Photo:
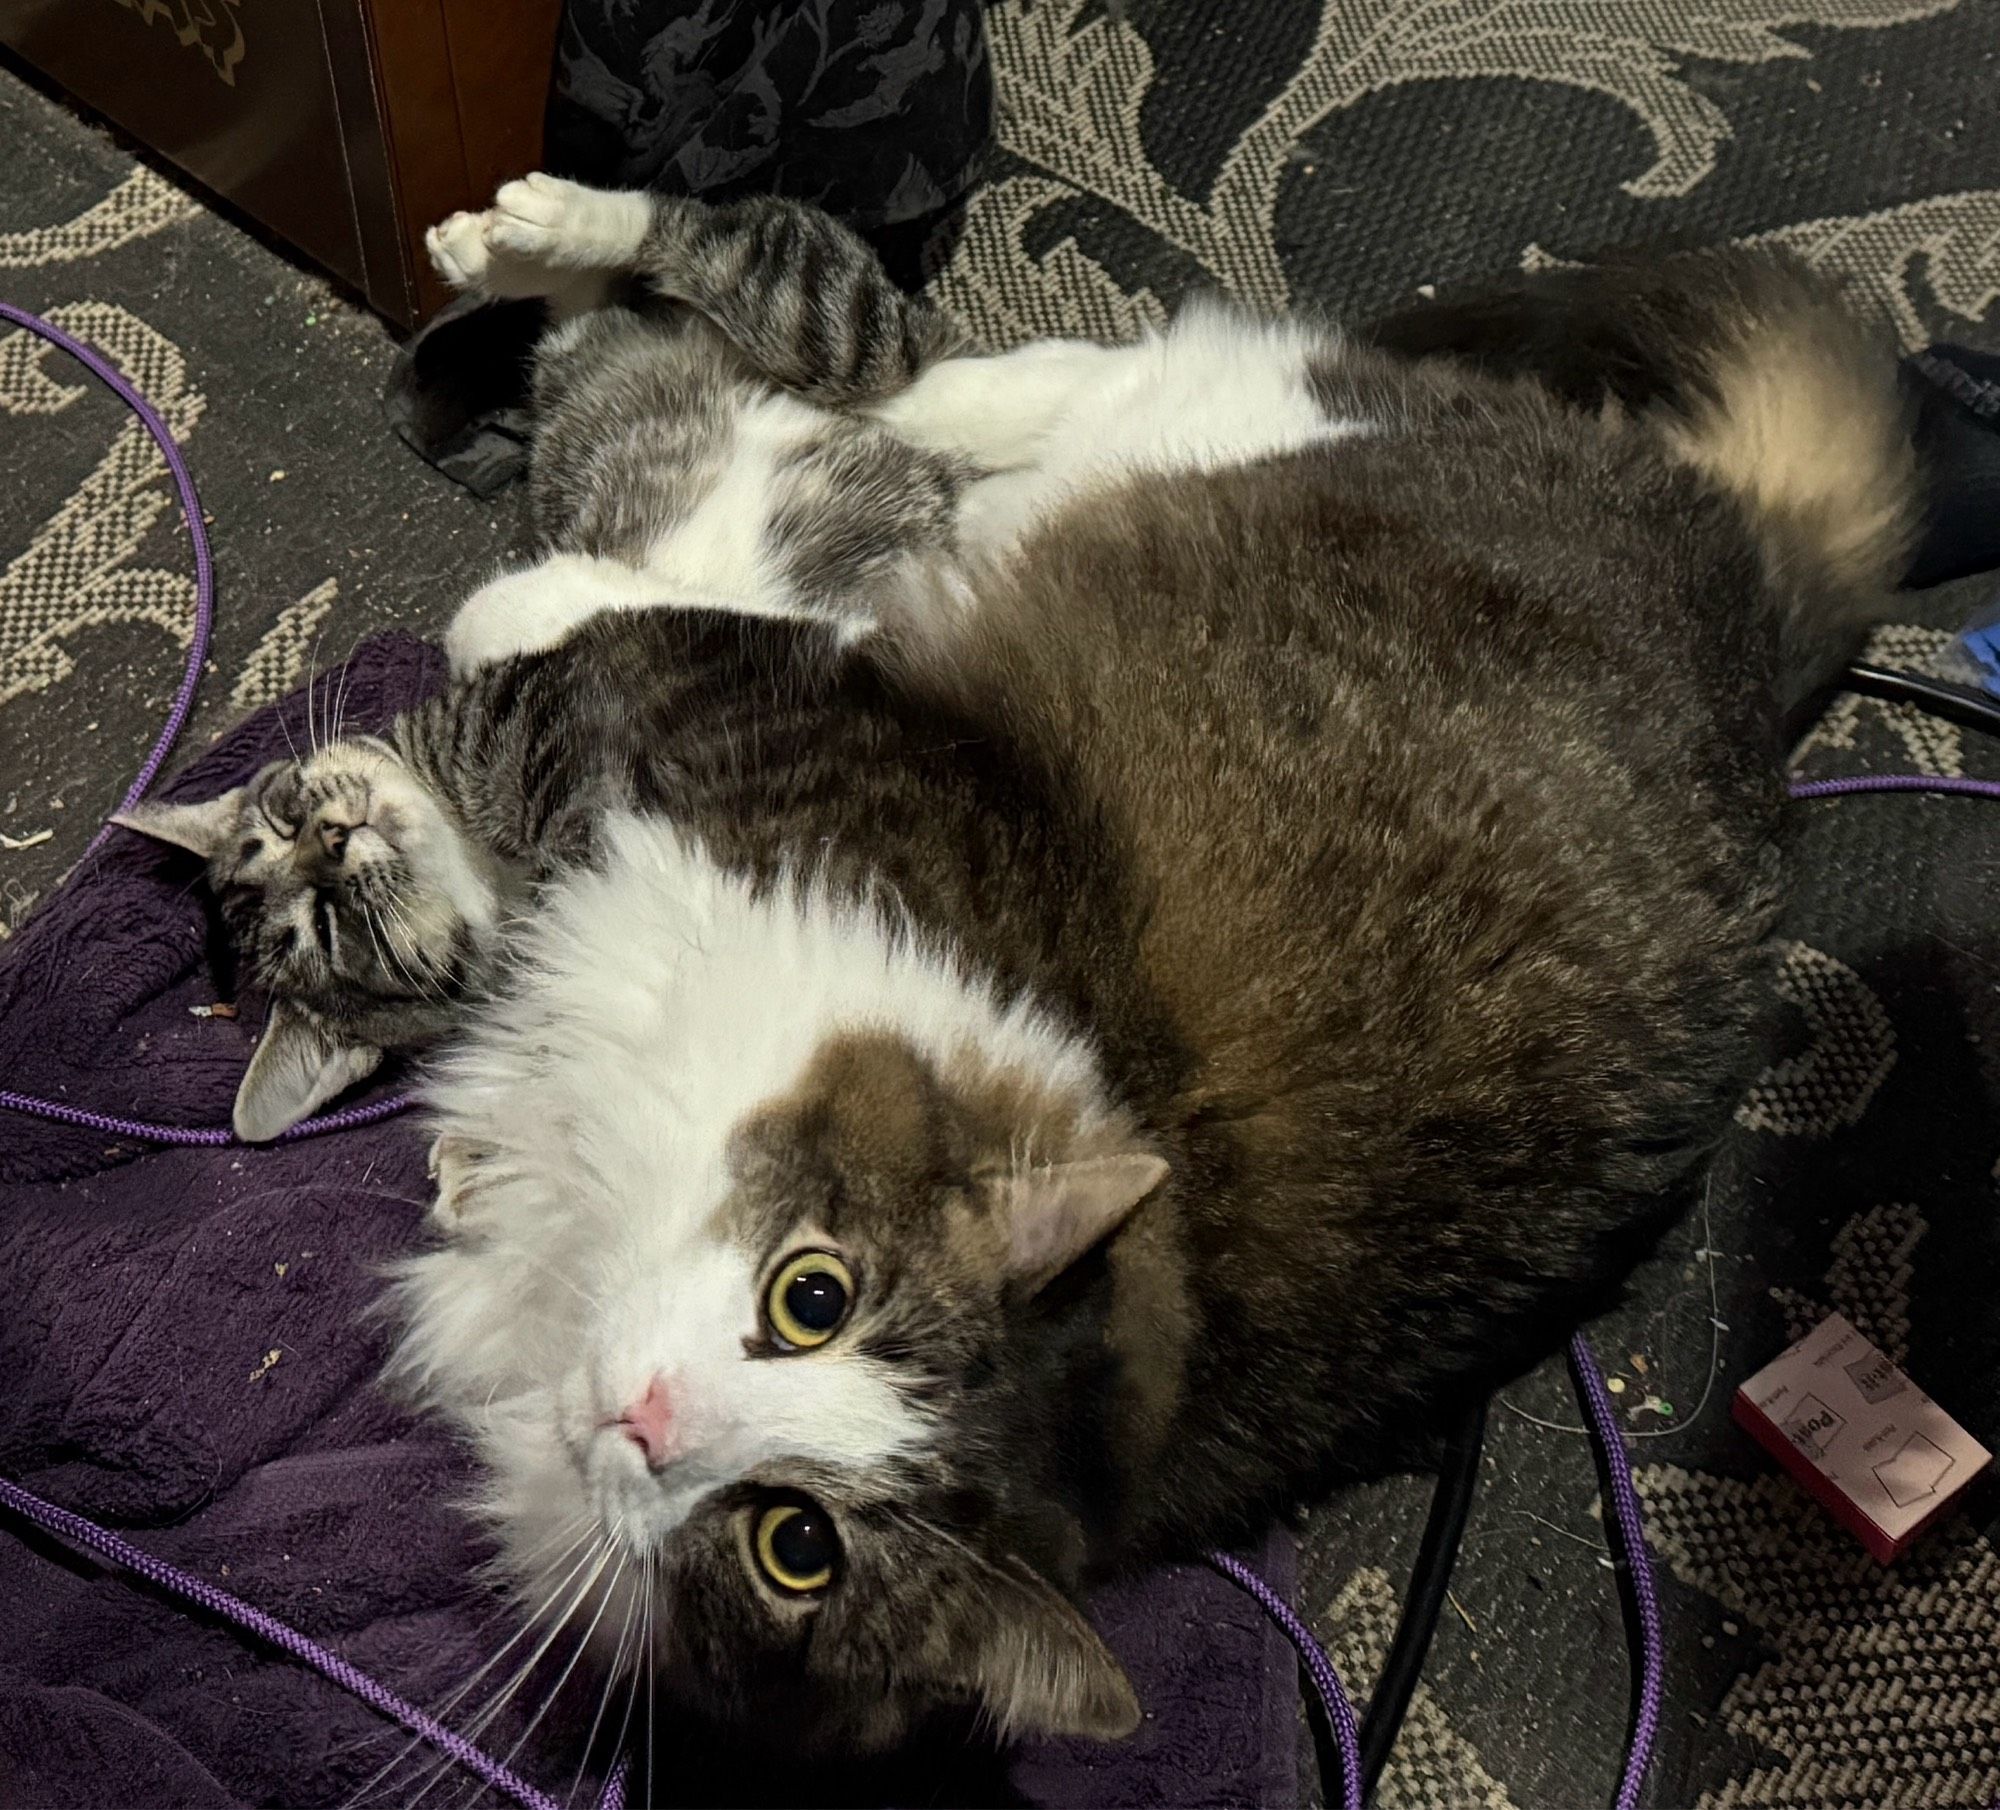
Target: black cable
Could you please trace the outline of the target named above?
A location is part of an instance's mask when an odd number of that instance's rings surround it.
[[[1848,689],[1887,700],[1914,704],[1932,713],[1990,734],[2000,732],[2000,699],[1981,690],[1917,672],[1876,666],[1867,662],[1856,662],[1848,668],[1841,683]]]
[[[1372,1797],[1405,1718],[1433,1638],[1468,1517],[1483,1446],[1486,1403],[1474,1404],[1447,1437],[1427,1520],[1391,1647],[1371,1696],[1361,1730],[1360,1747],[1364,1800]]]

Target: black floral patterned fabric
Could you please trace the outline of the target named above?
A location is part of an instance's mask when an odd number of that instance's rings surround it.
[[[548,121],[548,165],[581,181],[727,199],[758,191],[813,201],[863,229],[904,225],[937,216],[966,189],[991,131],[992,95],[980,0],[568,0]]]

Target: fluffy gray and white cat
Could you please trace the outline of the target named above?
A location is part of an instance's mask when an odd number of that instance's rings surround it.
[[[441,986],[476,970],[522,874],[538,886],[427,1088],[445,1162],[435,1247],[402,1278],[399,1375],[478,1447],[501,1551],[521,1589],[563,1608],[615,1665],[640,1625],[659,1685],[696,1712],[810,1745],[878,1748],[943,1710],[1010,1732],[1125,1733],[1140,1714],[1126,1676],[1073,1605],[1092,1579],[1240,1534],[1269,1512],[1408,1454],[1434,1425],[1559,1343],[1686,1203],[1759,1056],[1766,937],[1779,899],[1784,720],[1839,668],[1897,565],[1914,503],[1891,354],[1791,265],[1725,253],[1630,265],[1550,293],[1558,344],[1602,343],[1602,376],[1570,400],[1448,360],[1407,364],[1317,327],[1204,309],[1137,346],[1049,343],[965,358],[837,227],[775,203],[716,213],[532,179],[438,233],[439,262],[465,285],[551,297],[534,480],[549,557],[476,596],[453,630],[454,692],[398,725],[339,814],[289,770],[167,832],[209,850],[217,882],[256,889],[271,862],[324,878],[386,848],[371,927],[404,910]],[[296,902],[266,978],[361,958]],[[1484,314],[1430,348],[1508,365]],[[326,1048],[365,1049],[374,1033],[326,1016]]]

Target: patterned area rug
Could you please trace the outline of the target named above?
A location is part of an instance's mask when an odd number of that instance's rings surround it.
[[[1221,9],[1151,0],[1005,0],[990,11],[1003,148],[935,285],[937,296],[994,345],[1052,331],[1130,332],[1200,286],[1260,302],[1365,314],[1435,284],[1640,239],[1771,239],[1848,278],[1889,312],[1906,340],[2000,345],[2000,7],[1991,0],[1350,0]],[[1667,1598],[1669,1705],[1655,1807],[1985,1808],[2000,1790],[2000,1486],[1975,1490],[1964,1513],[1892,1571],[1877,1568],[1753,1450],[1727,1417],[1732,1387],[1827,1308],[1852,1318],[1989,1445],[2000,1445],[2000,917],[2000,806],[1873,797],[1805,806],[1783,984],[1791,1044],[1746,1102],[1709,1199],[1596,1337],[1630,1430]],[[384,625],[433,628],[509,543],[513,509],[479,505],[399,450],[376,405],[391,349],[379,327],[20,83],[0,77],[0,293],[100,342],[130,364],[186,443],[215,523],[222,605],[195,741]],[[59,879],[151,740],[191,628],[191,585],[161,466],[130,424],[53,356],[16,334],[0,342],[0,931]],[[1523,1381],[1494,1412],[1482,1488],[1437,1648],[1380,1801],[1384,1809],[1578,1810],[1608,1800],[1628,1704],[1623,1636],[1576,1407],[1554,1370]],[[1392,1479],[1315,1514],[1306,1541],[1307,1605],[1360,1695],[1380,1660],[1426,1504],[1425,1484]],[[1800,751],[1806,771],[2000,772],[2000,750],[1904,709],[1846,700]],[[1914,598],[1883,654],[1927,665],[1993,580]]]

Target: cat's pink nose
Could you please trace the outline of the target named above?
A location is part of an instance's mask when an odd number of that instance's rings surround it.
[[[641,1447],[651,1468],[660,1469],[674,1451],[672,1400],[664,1379],[656,1373],[650,1381],[644,1394],[628,1405],[616,1423],[626,1437]]]

